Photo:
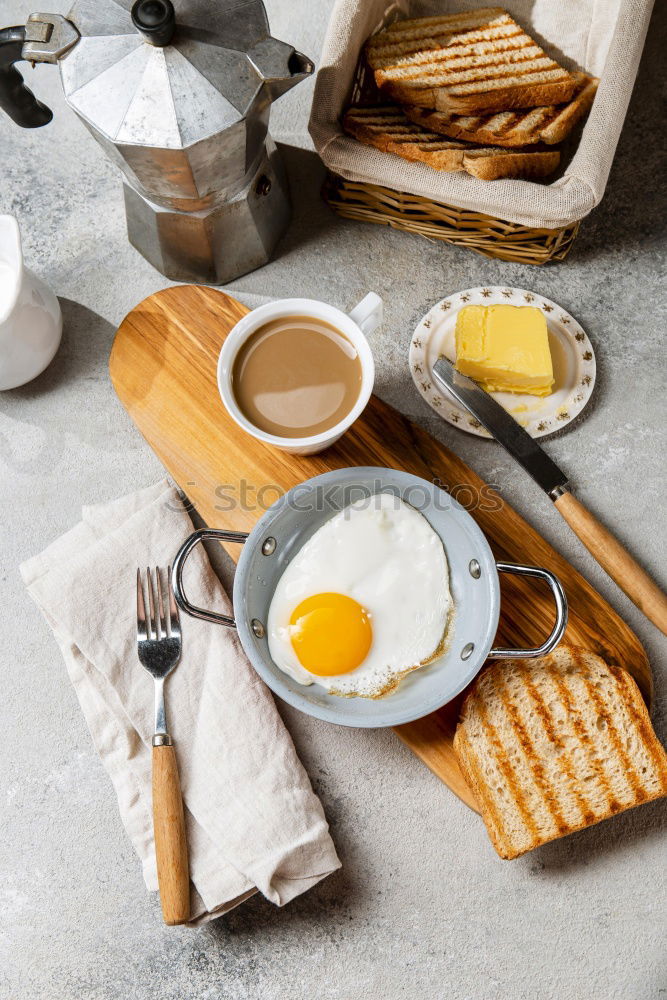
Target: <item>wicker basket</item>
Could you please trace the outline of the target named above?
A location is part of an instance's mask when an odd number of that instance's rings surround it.
[[[567,256],[579,229],[580,222],[558,229],[537,229],[505,221],[486,215],[438,203],[423,197],[371,184],[350,181],[329,172],[322,190],[323,198],[335,212],[345,218],[386,225],[447,243],[468,248],[484,256],[519,263],[540,265],[553,260],[562,260]]]
[[[485,256],[501,260],[540,265],[552,260],[562,260],[567,256],[579,228],[578,222],[559,229],[537,229],[506,221],[473,211],[439,203],[422,196],[411,194],[365,182],[353,182],[330,172],[322,190],[324,199],[336,213],[346,218],[386,225],[448,243],[468,248]],[[349,103],[356,105],[373,105],[383,101],[362,51],[356,67]]]
[[[366,39],[396,18],[443,14],[462,8],[487,7],[487,0],[355,0],[334,0],[315,85],[309,128],[316,149],[330,173],[322,193],[332,209],[344,217],[383,224],[472,249],[481,254],[503,260],[537,264],[565,258],[577,234],[580,222],[602,199],[638,67],[653,0],[560,0],[508,0],[503,4],[528,31],[539,24],[538,38],[558,40],[557,58],[570,68],[579,68],[601,79],[589,118],[564,141],[560,171],[550,183],[511,178],[492,184],[464,174],[435,171],[423,163],[409,162],[358,143],[342,132],[341,119],[347,105],[383,103],[363,54]]]

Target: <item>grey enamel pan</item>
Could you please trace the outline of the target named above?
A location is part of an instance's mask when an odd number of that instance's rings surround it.
[[[177,602],[183,611],[195,617],[237,629],[242,645],[255,669],[275,694],[305,713],[336,724],[360,727],[390,727],[415,720],[445,705],[471,683],[487,658],[543,656],[559,643],[567,623],[567,601],[559,580],[546,569],[496,562],[484,534],[470,515],[451,496],[430,482],[400,471],[382,468],[350,468],[323,474],[296,486],[270,507],[250,534],[203,528],[191,535],[180,549],[173,563],[172,584]],[[443,541],[449,565],[450,585],[456,608],[453,635],[446,651],[436,661],[406,676],[395,693],[381,699],[344,698],[329,694],[318,685],[302,686],[276,667],[269,654],[265,628],[274,588],[292,557],[324,522],[353,501],[371,497],[380,492],[391,492],[420,511]],[[556,619],[553,631],[540,647],[529,649],[492,649],[500,613],[499,572],[528,576],[547,582],[554,598]],[[183,569],[195,545],[207,539],[244,543],[233,587],[234,618],[192,605],[184,592]]]

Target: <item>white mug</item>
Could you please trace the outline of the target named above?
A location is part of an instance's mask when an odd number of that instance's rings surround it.
[[[349,314],[318,300],[295,298],[278,300],[259,307],[244,316],[232,329],[225,340],[218,361],[218,387],[224,405],[235,422],[256,439],[292,454],[312,454],[323,450],[333,444],[357,419],[367,404],[372,391],[374,379],[374,361],[366,337],[382,323],[383,309],[381,297],[370,292]],[[356,348],[361,365],[362,377],[360,392],[352,409],[338,424],[318,434],[299,438],[282,437],[263,431],[248,420],[238,406],[232,388],[232,373],[234,361],[240,348],[256,330],[268,322],[288,316],[305,316],[324,321],[338,329]]]

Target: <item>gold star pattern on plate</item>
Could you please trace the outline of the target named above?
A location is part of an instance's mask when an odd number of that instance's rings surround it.
[[[541,414],[534,412],[535,407],[527,406],[532,412],[516,419],[535,437],[556,432],[581,413],[589,398],[595,379],[595,357],[587,336],[577,322],[560,306],[542,298],[533,291],[502,286],[485,286],[480,288],[460,290],[433,305],[416,326],[410,346],[410,372],[420,396],[440,416],[459,429],[485,437],[489,436],[482,424],[464,410],[448,408],[456,405],[447,392],[441,393],[436,384],[429,381],[431,357],[443,357],[452,352],[456,314],[468,303],[532,305],[542,310],[550,329],[550,335],[568,341],[576,375],[571,381],[541,409]]]

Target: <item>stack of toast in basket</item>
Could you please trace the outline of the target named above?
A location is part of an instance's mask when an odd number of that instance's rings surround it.
[[[477,800],[492,843],[501,858],[512,859],[547,842],[587,827],[632,807],[667,795],[667,755],[654,733],[647,710],[635,681],[626,670],[610,665],[590,651],[562,645],[549,655],[535,660],[512,660],[495,662],[477,677],[464,702],[453,745],[462,771]]]
[[[583,73],[570,73],[548,56],[502,8],[485,8],[462,13],[397,21],[370,38],[364,51],[380,95],[380,104],[350,106],[343,117],[343,130],[363,143],[443,171],[463,170],[486,181],[507,177],[543,177],[555,171],[561,156],[556,146],[588,111],[593,101],[598,80]]]

